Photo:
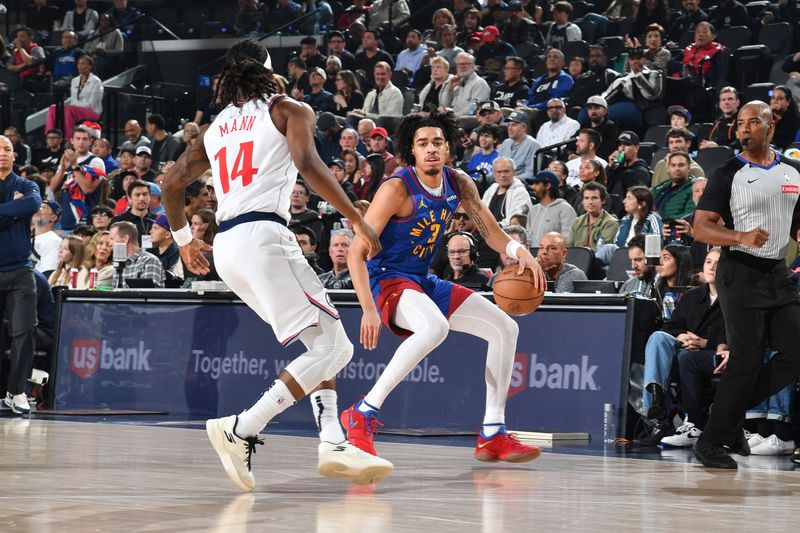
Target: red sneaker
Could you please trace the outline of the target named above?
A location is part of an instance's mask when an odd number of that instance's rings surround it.
[[[384,425],[377,420],[377,415],[374,417],[368,417],[357,410],[355,404],[340,414],[340,420],[342,425],[346,431],[348,441],[355,446],[365,452],[377,456],[373,441],[373,435],[378,433],[377,427]]]
[[[515,434],[508,434],[501,431],[489,439],[485,439],[479,434],[474,456],[476,460],[491,462],[497,461],[516,462],[527,462],[535,459],[542,453],[538,447],[525,445],[519,442]]]

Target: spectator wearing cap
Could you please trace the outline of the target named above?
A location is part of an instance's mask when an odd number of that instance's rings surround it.
[[[561,49],[566,42],[578,41],[582,39],[582,33],[580,28],[575,24],[569,21],[573,8],[569,2],[563,1],[558,1],[553,6],[553,23],[549,28],[545,40],[545,46]]]
[[[622,127],[641,132],[645,126],[643,112],[648,109],[659,105],[663,95],[663,75],[660,71],[647,68],[644,64],[644,52],[640,49],[633,49],[628,52],[628,65],[630,69],[629,73],[614,80],[608,88],[601,95],[609,105],[609,116]]]
[[[669,154],[677,152],[690,152],[691,142],[692,138],[690,132],[684,128],[673,128],[667,133],[667,144],[668,152],[662,160],[657,162],[654,168],[650,186],[654,187],[671,179],[668,168],[668,159]],[[692,176],[697,177],[705,177],[704,169],[690,157],[690,162],[689,171]]]
[[[345,162],[339,158],[335,158],[328,165],[332,173],[350,201],[354,202],[358,200],[358,197],[354,190],[353,185],[348,179]]]
[[[535,23],[524,15],[524,8],[520,0],[513,0],[508,3],[508,11],[509,17],[507,22],[502,27],[502,39],[507,42],[516,47],[524,43],[532,43],[537,45],[544,49],[544,40],[542,35]]]
[[[306,36],[301,39],[300,44],[301,51],[300,52],[299,57],[304,60],[308,69],[319,68],[325,69],[326,60],[326,56],[320,53],[317,38],[313,36]]]
[[[490,25],[485,27],[481,35],[481,40],[482,44],[478,51],[476,58],[476,63],[481,69],[482,74],[491,73],[499,73],[507,57],[512,56],[516,56],[516,52],[513,46],[501,39],[498,27],[494,25]]]
[[[694,32],[696,27],[700,22],[709,20],[708,14],[700,8],[700,0],[682,0],[682,5],[683,9],[679,11],[678,15],[672,19],[669,30],[669,40],[675,42],[679,42],[684,33],[690,32]]]
[[[549,120],[540,127],[536,138],[540,145],[544,147],[565,141],[574,137],[576,133],[580,128],[580,124],[575,120],[566,115],[566,107],[562,99],[556,98],[549,100],[546,108],[547,114]]]
[[[159,114],[151,114],[146,121],[146,127],[149,137],[152,139],[151,150],[152,167],[157,170],[163,162],[176,160],[184,150],[180,140],[167,133],[166,129],[166,123],[164,117]]]
[[[609,164],[606,170],[608,195],[616,195],[619,199],[624,198],[627,190],[636,185],[649,186],[651,176],[649,168],[645,161],[638,157],[640,140],[637,134],[631,131],[623,131],[618,138],[618,149],[611,154]],[[616,216],[620,217],[624,216],[624,209],[619,202],[615,202]]]
[[[527,180],[528,186],[539,203],[532,207],[528,215],[526,229],[528,233],[530,242],[539,242],[544,234],[554,232],[563,235],[569,234],[577,214],[571,205],[560,197],[559,186],[559,180],[555,173],[548,170],[544,170]]]
[[[456,60],[457,70],[457,75],[450,79],[442,94],[441,105],[452,109],[457,116],[473,115],[478,102],[488,100],[491,92],[488,83],[475,72],[475,58],[466,52],[458,55]]]
[[[150,192],[150,186],[147,182],[140,180],[134,180],[126,189],[128,201],[128,207],[126,211],[112,219],[111,224],[122,221],[131,222],[137,229],[139,241],[139,246],[143,246],[141,239],[148,235],[155,215],[149,210],[149,206],[151,197]]]
[[[548,51],[546,55],[546,64],[547,72],[542,76],[536,79],[531,87],[528,98],[527,106],[536,109],[544,110],[547,106],[547,102],[553,98],[559,98],[566,99],[570,93],[574,84],[573,78],[563,70],[565,62],[564,55],[560,50],[553,48]]]
[[[165,273],[175,278],[182,279],[184,278],[183,264],[180,260],[180,255],[179,248],[173,239],[169,223],[165,214],[156,215],[152,220],[149,232],[152,247],[148,248],[146,251],[156,257],[160,262]]]
[[[410,10],[406,0],[374,0],[370,7],[370,13],[367,24],[369,30],[375,31],[381,28],[399,28],[410,16]]]
[[[135,225],[126,221],[121,221],[111,225],[110,234],[112,244],[126,244],[126,258],[125,267],[122,274],[124,280],[137,279],[150,279],[156,288],[164,288],[165,272],[160,261],[152,254],[140,248],[139,244],[139,235]],[[115,272],[113,276],[112,286],[117,287],[119,274]]]
[[[404,100],[402,92],[391,81],[391,67],[389,63],[383,62],[379,62],[374,69],[374,82],[375,88],[366,95],[363,110],[355,110],[354,113],[358,113],[359,111],[369,117],[393,116],[397,117],[402,116]]]
[[[428,113],[431,108],[435,109],[439,107],[443,93],[449,82],[454,76],[449,73],[450,67],[447,59],[437,56],[430,60],[431,81],[422,88],[419,94],[419,102],[422,113]]]
[[[587,280],[587,276],[580,268],[566,262],[567,249],[563,235],[558,232],[548,232],[541,235],[540,239],[532,242],[537,242],[539,246],[536,260],[542,268],[548,281],[553,281],[555,286],[555,293],[574,293],[574,282]]]
[[[53,228],[59,220],[62,211],[59,203],[52,200],[43,201],[37,213],[33,215],[33,247],[31,257],[34,268],[48,277],[58,265],[58,256],[62,238],[54,232]]]
[[[391,73],[391,67],[394,63],[391,55],[387,52],[379,48],[379,44],[378,37],[375,31],[368,30],[364,32],[361,39],[362,50],[355,57],[355,66],[356,70],[363,70],[368,81],[374,79],[374,70],[378,63],[383,62],[389,65],[390,75]]]
[[[53,170],[55,170],[64,152],[64,136],[62,130],[55,128],[47,130],[45,138],[45,151],[36,163],[40,170],[45,166],[52,166]]]
[[[673,129],[688,129],[692,120],[692,115],[685,107],[678,105],[674,105],[667,108],[667,113],[670,124]]]
[[[327,111],[320,114],[317,120],[318,131],[317,136],[320,142],[320,157],[327,165],[341,153],[340,139],[344,128],[338,122],[334,114]]]
[[[109,206],[101,204],[92,209],[90,217],[92,226],[99,231],[108,230],[109,227],[114,216],[114,212]],[[126,205],[127,205],[127,197],[124,197]]]
[[[353,71],[355,68],[355,57],[351,52],[346,49],[346,43],[345,36],[340,30],[336,30],[329,32],[327,38],[329,55],[339,58],[342,66],[342,70],[346,70]]]
[[[422,65],[423,58],[427,55],[427,46],[422,43],[422,35],[420,31],[412,28],[406,33],[406,48],[399,53],[394,68],[395,71],[404,71],[408,74],[410,83],[412,82],[416,73]]]
[[[608,213],[603,207],[607,196],[606,188],[602,184],[595,182],[590,182],[583,186],[580,193],[585,213],[576,218],[565,242],[566,247],[587,247],[597,252],[598,243],[611,243],[618,232],[619,223],[613,214]]]
[[[617,147],[617,141],[620,131],[616,123],[608,117],[608,105],[605,99],[601,96],[593,96],[588,99],[585,107],[587,116],[586,120],[581,122],[598,133],[601,138],[600,145],[596,147],[597,156],[607,161],[610,155]]]
[[[589,48],[588,69],[584,72],[575,78],[573,87],[569,100],[571,106],[585,106],[589,98],[595,95],[598,95],[605,91],[614,80],[619,77],[619,73],[606,67],[608,59],[605,46],[599,45],[591,45]],[[578,119],[582,123],[585,119],[585,110],[584,117],[579,116]]]
[[[500,225],[509,225],[513,215],[527,215],[532,207],[531,199],[526,187],[519,177],[515,175],[515,161],[501,154],[494,162],[493,167],[495,182],[489,186],[482,197],[482,201],[489,209]]]
[[[327,75],[324,69],[319,67],[309,68],[309,78],[310,90],[303,96],[303,101],[314,109],[316,113],[332,112],[335,108],[333,97],[332,93],[329,92],[323,88],[327,79]]]
[[[62,238],[71,234],[77,224],[82,221],[87,220],[92,208],[100,203],[103,182],[105,178],[105,166],[102,160],[90,152],[93,141],[100,137],[99,126],[91,123],[78,126],[72,132],[71,141],[73,148],[65,150],[58,168],[50,182],[50,189],[57,198],[62,208],[62,214],[60,220]]]
[[[111,145],[109,140],[101,137],[94,142],[92,146],[92,153],[103,160],[107,174],[110,174],[121,167],[120,166],[119,162],[113,157]]]
[[[120,147],[120,151],[124,150],[128,150],[135,155],[138,148],[142,146],[151,147],[151,141],[149,138],[142,134],[142,129],[137,120],[131,119],[126,122],[124,126],[124,133],[126,140]]]
[[[527,64],[522,58],[515,56],[510,56],[505,58],[505,63],[503,69],[503,83],[495,87],[491,99],[497,102],[500,106],[513,109],[520,105],[524,105],[527,101],[530,88],[527,84],[524,75],[527,69]]]
[[[528,134],[530,121],[525,111],[518,110],[511,113],[508,119],[508,132],[509,138],[503,141],[499,150],[499,155],[510,159],[515,163],[514,174],[518,179],[525,181],[533,176],[535,165],[535,154],[542,147],[532,136]]]
[[[307,227],[298,225],[291,228],[291,230],[295,235],[296,240],[301,250],[309,265],[318,277],[325,271],[317,264],[318,254],[316,253],[317,241],[316,233]]]
[[[153,162],[150,148],[146,146],[140,146],[136,151],[134,160],[135,170],[139,177],[142,181],[152,182],[154,179],[156,174],[152,167]]]
[[[608,165],[607,161],[597,155],[597,150],[600,145],[602,140],[598,132],[590,128],[585,128],[578,131],[575,153],[578,157],[569,160],[566,164],[568,175],[567,174],[566,184],[571,187],[578,187],[581,183],[579,172],[581,166],[585,161],[590,160],[595,161],[604,168]]]
[[[388,151],[388,134],[386,128],[378,127],[373,129],[370,135],[370,144],[369,148],[371,153],[380,155],[384,161],[384,174],[391,177],[399,164],[398,159]],[[373,179],[381,179],[381,176],[372,176]]]
[[[488,100],[479,103],[476,112],[476,117],[478,127],[491,124],[498,127],[498,134],[497,143],[501,142],[507,138],[507,125],[503,123],[503,114],[499,105],[494,100]],[[469,139],[474,147],[473,153],[477,153],[478,137],[477,128],[473,128],[470,134]],[[464,157],[468,157],[472,154],[467,153]]]

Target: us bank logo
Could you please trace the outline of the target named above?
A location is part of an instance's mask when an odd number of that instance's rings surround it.
[[[574,362],[558,362],[548,363],[540,362],[538,354],[534,353],[516,353],[508,397],[518,394],[529,388],[538,389],[595,391],[600,389],[595,380],[595,374],[598,369],[598,365],[592,365],[589,355],[584,355]]]
[[[82,379],[86,379],[92,376],[100,370],[151,371],[149,360],[151,350],[146,348],[145,343],[140,340],[136,346],[116,346],[109,344],[106,340],[100,341],[96,339],[74,339],[70,348],[70,368],[72,372]]]

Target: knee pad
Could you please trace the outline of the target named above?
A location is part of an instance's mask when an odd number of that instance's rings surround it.
[[[327,349],[329,363],[328,374],[329,377],[325,379],[331,379],[349,363],[354,353],[354,345],[345,337],[344,342],[338,342]]]

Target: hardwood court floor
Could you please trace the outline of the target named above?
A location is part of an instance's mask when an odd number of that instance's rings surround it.
[[[377,487],[356,487],[345,481],[320,478],[316,471],[316,438],[269,434],[253,458],[257,487],[254,493],[242,493],[229,482],[203,431],[156,426],[0,418],[0,531],[60,532],[209,531],[232,533],[243,531],[339,532],[444,531],[499,533],[518,531],[596,531],[697,532],[746,530],[797,531],[800,498],[800,473],[769,468],[774,465],[786,466],[787,458],[756,458],[737,472],[713,472],[685,462],[685,453],[672,462],[547,452],[532,463],[517,465],[479,463],[472,460],[470,447],[381,442],[378,450],[395,464],[395,473]]]

